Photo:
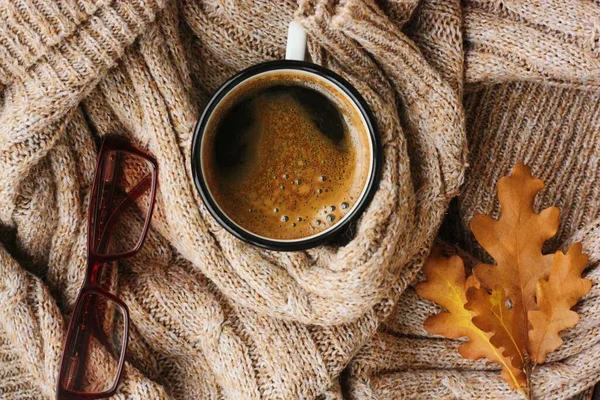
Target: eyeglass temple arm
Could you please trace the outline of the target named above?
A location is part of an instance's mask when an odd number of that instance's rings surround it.
[[[89,320],[90,320],[88,312],[93,308],[92,299],[88,298],[86,302],[82,307],[83,316],[82,317],[83,323],[77,327],[76,335],[73,341],[73,350],[71,350],[73,357],[77,357],[77,364],[75,364],[75,369],[67,370],[67,381],[71,383],[65,386],[79,386],[83,378],[87,357],[87,351],[83,348],[88,345],[92,327],[90,327]],[[89,329],[81,329],[82,325]],[[69,362],[70,367],[71,366],[73,361]]]

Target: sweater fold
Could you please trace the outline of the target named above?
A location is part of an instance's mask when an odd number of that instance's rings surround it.
[[[122,55],[124,48],[131,43],[149,22],[153,21],[157,13],[164,5],[162,0],[153,1],[133,0],[105,0],[99,1],[81,0],[77,1],[59,0],[13,0],[4,2],[0,6],[0,84],[7,85],[15,81],[26,79],[36,63],[48,63],[61,74],[64,80],[71,75],[73,79],[79,79],[101,65],[110,64]]]

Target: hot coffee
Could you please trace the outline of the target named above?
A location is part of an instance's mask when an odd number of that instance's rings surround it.
[[[259,75],[237,86],[220,102],[209,120],[202,149],[203,170],[208,189],[221,211],[243,229],[269,239],[290,240],[310,237],[333,227],[352,211],[366,188],[372,162],[372,148],[364,118],[349,97],[336,86],[302,71],[282,70]]]

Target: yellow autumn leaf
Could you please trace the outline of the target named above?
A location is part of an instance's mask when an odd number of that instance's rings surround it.
[[[420,296],[436,303],[448,311],[429,317],[425,322],[424,327],[429,333],[440,335],[452,339],[468,337],[469,341],[459,345],[459,352],[462,357],[473,360],[486,358],[500,365],[504,379],[514,388],[524,387],[526,383],[526,377],[521,369],[513,367],[509,358],[505,357],[490,341],[491,334],[486,333],[472,323],[473,313],[464,307],[467,302],[466,291],[470,288],[477,288],[479,284],[473,275],[466,280],[465,271],[462,259],[458,256],[446,258],[434,253],[426,261],[423,268],[427,280],[417,285],[416,290]]]
[[[553,265],[548,279],[543,279],[538,282],[536,293],[538,309],[529,311],[528,316],[532,328],[529,332],[529,345],[532,359],[537,363],[544,363],[547,354],[557,349],[563,342],[559,335],[560,331],[574,326],[579,320],[578,314],[571,309],[579,299],[588,293],[591,288],[591,280],[581,278],[581,274],[588,264],[588,256],[582,253],[582,247],[580,243],[575,243],[565,254],[559,251],[555,256]]]
[[[523,371],[525,364],[526,341],[521,331],[528,328],[519,326],[518,321],[518,316],[514,308],[508,306],[506,297],[502,287],[498,286],[490,293],[483,287],[467,289],[467,297],[468,301],[465,308],[473,312],[472,322],[480,329],[491,334],[490,341],[496,348],[502,348],[504,356],[510,358],[514,367]]]

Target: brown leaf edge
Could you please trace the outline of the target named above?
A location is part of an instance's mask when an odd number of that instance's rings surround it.
[[[559,251],[555,254],[553,265],[548,279],[539,280],[536,290],[537,303],[538,309],[528,311],[528,319],[531,326],[529,333],[529,348],[532,360],[539,364],[544,363],[548,354],[554,351],[564,343],[559,334],[562,330],[574,327],[580,319],[579,315],[571,309],[584,296],[590,291],[592,284],[591,280],[580,277],[588,264],[588,256],[582,253],[582,247],[581,243],[574,243],[565,254]]]

